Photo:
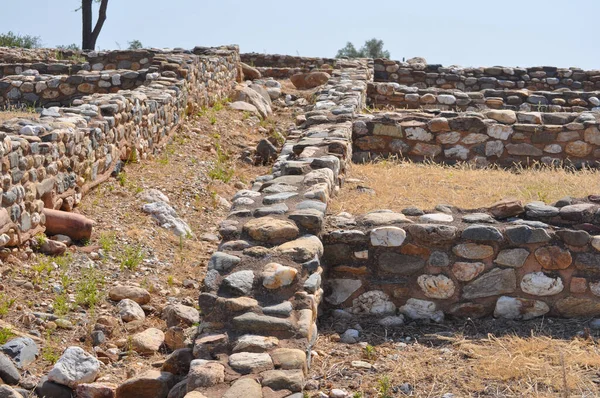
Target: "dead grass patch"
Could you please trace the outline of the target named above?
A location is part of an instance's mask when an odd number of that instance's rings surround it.
[[[600,171],[593,169],[575,170],[564,167],[539,166],[531,168],[520,168],[512,170],[505,170],[495,167],[480,169],[468,164],[449,166],[430,163],[418,163],[387,160],[384,161],[353,165],[348,175],[350,180],[355,179],[360,181],[345,184],[337,198],[332,203],[331,208],[334,213],[345,211],[356,214],[384,208],[399,211],[409,206],[415,206],[429,210],[442,202],[466,209],[473,209],[486,207],[501,199],[512,198],[526,202],[539,200],[549,204],[567,196],[581,198],[591,194],[600,193]],[[358,186],[365,186],[373,189],[375,193],[366,193]]]
[[[441,347],[418,343],[410,344],[385,343],[374,347],[375,359],[370,361],[377,371],[358,370],[352,367],[352,360],[366,360],[357,346],[348,347],[350,352],[342,352],[343,348],[336,355],[318,356],[313,363],[313,372],[325,377],[322,385],[340,389],[340,383],[348,390],[360,393],[362,397],[382,397],[380,390],[382,381],[386,376],[393,391],[398,391],[389,396],[405,396],[397,390],[403,385],[409,385],[411,397],[440,397],[450,392],[456,397],[597,397],[599,392],[600,351],[596,342],[582,339],[565,340],[542,336],[523,337],[511,335],[496,337],[490,335],[486,338],[473,340],[460,337],[436,336],[440,340],[445,340],[446,344]],[[321,348],[318,342],[317,351]]]
[[[0,123],[1,123],[14,118],[19,118],[36,119],[40,116],[37,113],[33,112],[17,110],[9,110],[7,111],[0,111]]]

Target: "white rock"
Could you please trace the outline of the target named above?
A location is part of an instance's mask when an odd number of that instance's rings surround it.
[[[490,137],[502,140],[507,140],[513,133],[513,129],[510,125],[494,124],[488,126],[487,133]]]
[[[262,274],[263,278],[263,286],[269,289],[275,289],[291,285],[295,279],[298,272],[295,268],[284,266],[280,264],[276,263],[270,263],[265,266]]]
[[[417,280],[418,285],[419,285],[426,296],[430,298],[442,299],[446,299],[452,297],[455,291],[455,285],[453,281],[449,278],[444,275],[420,275]]]
[[[405,129],[406,137],[411,140],[424,141],[430,141],[434,138],[433,134],[424,129],[420,127],[409,127]]]
[[[442,104],[447,105],[451,105],[456,103],[456,97],[452,95],[444,94],[439,94],[437,98],[439,103]]]
[[[423,300],[411,298],[407,300],[406,304],[399,309],[400,312],[405,315],[412,319],[429,319],[435,322],[440,322],[444,320],[444,315],[441,310],[437,310],[436,304],[434,302]]]
[[[403,229],[396,227],[382,227],[371,230],[370,235],[371,246],[377,246],[394,247],[401,246],[406,238],[406,233]]]
[[[137,195],[139,199],[147,203],[159,202],[161,201],[167,203],[169,203],[169,198],[163,193],[160,190],[156,189],[148,189],[141,192]]]
[[[100,363],[96,358],[79,347],[73,346],[66,349],[62,355],[48,374],[48,380],[60,384],[68,386],[72,388],[79,384],[86,383],[91,383],[95,381],[100,371]]]
[[[365,369],[369,370],[373,368],[373,365],[365,361],[362,361],[358,360],[356,361],[352,361],[351,363],[352,367],[360,369]]]
[[[349,395],[346,391],[339,389],[332,389],[329,395],[330,398],[347,398]]]
[[[592,246],[596,251],[600,251],[600,235],[596,236],[594,236],[591,238],[590,243]]]
[[[430,214],[426,214],[419,217],[419,222],[422,223],[449,223],[454,221],[453,216],[449,214],[443,213],[434,213]]]
[[[117,308],[119,312],[119,315],[124,322],[129,322],[137,320],[145,320],[145,314],[142,308],[134,301],[130,299],[123,299],[117,304]]]
[[[519,319],[527,320],[544,315],[551,309],[549,307],[545,302],[537,300],[531,300],[502,296],[497,300],[494,312],[494,316],[503,318],[521,320]]]
[[[392,303],[387,295],[383,291],[375,290],[364,293],[355,299],[353,301],[353,306],[349,311],[355,314],[366,314],[381,315],[394,314],[396,310],[396,306]]]
[[[522,279],[521,284],[521,288],[525,293],[538,296],[548,296],[560,293],[564,289],[563,283],[560,277],[554,278],[548,276],[541,272],[536,272],[525,275]]]

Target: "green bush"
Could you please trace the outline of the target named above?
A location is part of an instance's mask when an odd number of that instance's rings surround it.
[[[7,33],[0,34],[0,46],[7,47],[33,48],[39,48],[43,45],[40,36],[24,35],[16,34],[11,31]]]

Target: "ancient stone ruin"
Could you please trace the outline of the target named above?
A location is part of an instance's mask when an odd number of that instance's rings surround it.
[[[226,97],[241,78],[242,66],[267,77],[292,78],[310,86],[306,71],[328,76],[288,137],[270,175],[259,177],[250,189],[239,191],[233,198],[230,216],[220,224],[220,250],[212,255],[198,301],[202,314],[186,384],[188,391],[199,389],[206,397],[260,396],[261,386],[301,394],[312,347],[318,335],[318,315],[331,313],[350,324],[353,317],[373,317],[385,327],[402,324],[404,317],[442,322],[446,316],[529,319],[540,316],[585,317],[600,315],[600,235],[600,198],[566,199],[553,204],[504,201],[473,211],[443,205],[431,211],[409,208],[400,213],[384,210],[363,214],[327,214],[328,202],[337,192],[351,163],[391,156],[447,163],[466,161],[479,165],[528,166],[537,163],[597,167],[600,156],[600,71],[553,68],[461,68],[384,60],[308,58],[240,53],[236,47],[196,48],[191,51],[142,50],[84,54],[85,62],[44,62],[41,53],[29,54],[0,50],[0,104],[34,103],[45,107],[39,122],[25,120],[2,126],[3,184],[0,244],[13,247],[46,227],[47,209],[71,211],[87,191],[108,178],[123,161],[157,152],[189,109]],[[136,380],[128,381],[117,390],[117,397],[133,396]],[[366,108],[384,108],[386,112],[364,113]],[[167,377],[158,373],[149,378]]]

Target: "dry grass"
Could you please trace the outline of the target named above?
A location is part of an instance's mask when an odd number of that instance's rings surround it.
[[[412,388],[411,397],[439,397],[450,392],[456,397],[595,397],[599,396],[600,349],[594,341],[581,339],[565,340],[542,336],[521,337],[513,335],[495,337],[490,335],[486,338],[473,340],[460,337],[436,337],[447,343],[440,347],[417,343],[399,346],[393,343],[386,343],[373,347],[374,352],[371,361],[377,372],[353,369],[350,362],[354,360],[367,360],[358,346],[347,346],[350,352],[338,353],[342,358],[329,356],[317,357],[313,364],[313,372],[326,376],[323,385],[340,386],[340,379],[347,380],[341,382],[347,390],[361,393],[363,397],[383,397],[380,390],[382,381],[386,376],[393,388],[408,382]],[[389,396],[404,396],[401,392]]]
[[[4,111],[0,111],[0,123],[1,123],[14,118],[19,118],[36,119],[40,116],[37,113],[28,111],[18,110],[6,110]]]
[[[346,184],[331,205],[332,212],[346,211],[357,214],[384,208],[399,211],[409,206],[415,206],[429,210],[442,202],[466,209],[472,209],[486,207],[499,200],[507,198],[521,199],[525,202],[539,200],[550,203],[566,196],[580,198],[600,193],[600,171],[590,169],[574,171],[567,168],[543,166],[526,169],[522,168],[510,171],[492,167],[484,169],[479,169],[467,164],[448,166],[388,160],[352,166],[348,176],[361,181]],[[375,190],[374,194],[362,193],[357,186],[365,186]]]

